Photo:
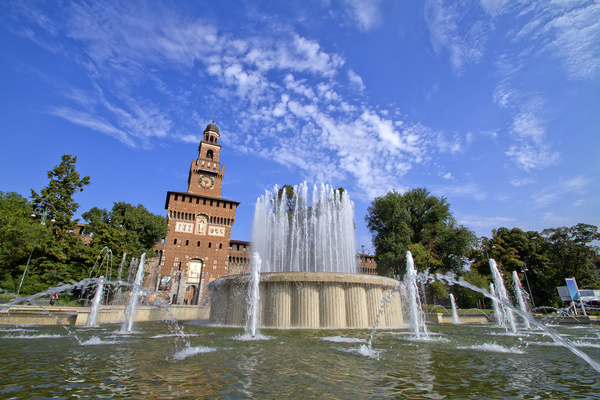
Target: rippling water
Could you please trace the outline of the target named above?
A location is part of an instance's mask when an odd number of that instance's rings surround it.
[[[221,399],[277,399],[281,398],[364,399],[551,398],[600,398],[600,375],[585,362],[538,331],[507,335],[501,330],[481,325],[431,326],[431,341],[412,341],[408,331],[380,331],[374,339],[372,357],[365,356],[361,348],[368,338],[369,331],[261,330],[257,340],[243,340],[242,330],[183,324],[184,338],[174,336],[166,324],[144,323],[135,325],[136,332],[128,335],[118,334],[118,325],[104,325],[99,328],[28,327],[0,327],[0,399],[54,398],[177,399],[213,398]],[[600,326],[554,327],[595,360],[600,362]]]

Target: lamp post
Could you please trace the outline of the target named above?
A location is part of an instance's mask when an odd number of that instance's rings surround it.
[[[49,207],[41,208],[42,207],[37,207],[30,217],[36,217],[37,213],[41,215],[41,219],[40,224],[45,226],[45,219],[49,212]],[[34,243],[27,262],[24,272],[17,291],[17,296],[18,296],[26,274],[36,244],[38,239],[37,235]],[[52,219],[50,220],[53,222],[56,220]]]
[[[528,269],[525,264],[524,266],[521,266],[521,270],[523,273],[525,277],[528,288],[529,293],[534,310],[536,307],[533,298],[527,275],[526,273],[528,270]]]

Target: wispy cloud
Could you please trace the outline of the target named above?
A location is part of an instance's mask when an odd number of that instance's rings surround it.
[[[558,153],[552,150],[552,146],[548,143],[547,139],[546,130],[540,121],[534,114],[525,112],[517,115],[514,120],[510,130],[511,134],[517,142],[510,146],[506,154],[513,159],[520,168],[526,171],[543,168],[553,165],[558,161],[559,157]]]
[[[342,0],[346,5],[351,16],[361,30],[367,31],[371,29],[379,23],[381,16],[380,5],[381,7],[381,0]]]
[[[106,134],[115,138],[127,145],[133,146],[133,143],[125,132],[117,128],[110,123],[96,115],[64,107],[57,107],[49,111],[52,114],[58,116],[77,125],[89,128],[96,131]]]
[[[457,215],[456,218],[459,223],[472,229],[479,235],[483,235],[484,234],[490,237],[492,230],[501,227],[506,227],[511,228],[520,223],[513,217],[505,217],[501,216],[491,217],[483,217],[479,215]]]
[[[352,70],[348,70],[348,78],[351,85],[361,92],[365,90],[365,86],[363,81],[361,77],[353,71]]]
[[[600,72],[600,3],[592,1],[554,1],[511,2],[504,0],[484,0],[460,2],[450,2],[442,0],[428,0],[425,6],[425,19],[429,27],[432,46],[438,55],[447,59],[455,74],[461,76],[472,66],[484,60],[490,38],[493,34],[496,57],[494,62],[497,67],[499,80],[493,95],[495,103],[512,113],[512,122],[507,131],[512,141],[504,152],[523,171],[546,168],[557,163],[560,157],[548,133],[549,129],[540,107],[532,108],[531,104],[543,100],[544,93],[526,93],[516,83],[524,73],[541,60],[545,63],[557,60],[561,63],[566,79],[588,80],[598,76]],[[511,20],[510,24],[501,23],[498,19]],[[477,4],[484,13],[477,12]]]
[[[558,183],[551,186],[533,195],[533,199],[539,206],[546,207],[557,201],[568,194],[584,195],[591,181],[590,179],[583,176],[578,176],[570,179],[560,179]]]
[[[534,6],[526,8],[518,15],[528,22],[514,35],[515,40],[535,45],[539,50],[534,55],[547,53],[556,58],[562,63],[566,73],[570,78],[586,80],[597,76],[600,72],[600,13],[600,3],[593,1],[569,1],[547,2],[536,1]]]
[[[478,63],[483,57],[488,33],[487,28],[483,21],[473,21],[465,16],[465,10],[460,8],[458,4],[441,0],[427,0],[425,7],[425,18],[430,31],[430,38],[433,48],[439,55],[443,55],[447,52],[450,63],[454,72],[460,76],[469,65]]]
[[[433,186],[432,188],[434,192],[447,197],[459,197],[472,198],[476,200],[481,201],[485,200],[488,196],[488,195],[485,189],[479,185],[475,183],[470,183],[468,184],[461,184],[441,185]]]

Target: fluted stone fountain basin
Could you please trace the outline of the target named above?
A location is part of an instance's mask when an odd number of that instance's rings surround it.
[[[260,294],[258,327],[267,328],[305,328],[309,329],[330,328],[371,328],[379,318],[378,327],[403,327],[402,305],[399,291],[394,289],[399,283],[395,280],[383,277],[350,273],[322,272],[272,272],[260,274]],[[211,302],[210,323],[228,326],[243,326],[247,319],[246,310],[249,275],[232,275],[216,279],[209,284]],[[382,304],[386,299],[388,303],[381,314]]]

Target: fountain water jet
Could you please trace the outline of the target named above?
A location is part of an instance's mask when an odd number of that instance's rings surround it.
[[[503,312],[501,308],[500,303],[496,300],[497,296],[494,284],[490,282],[490,292],[493,297],[492,299],[492,303],[494,312],[494,316],[497,324],[498,326],[506,329],[505,321],[503,317]]]
[[[425,339],[430,337],[426,328],[417,284],[417,277],[411,252],[409,250],[406,256],[407,262],[407,266],[405,280],[407,290],[409,306],[410,323],[411,331],[417,340],[423,335]]]
[[[454,279],[453,275],[449,274],[446,275],[438,274],[436,276],[438,280],[447,282],[449,284],[457,284],[463,287],[470,289],[483,295],[492,300],[497,302],[502,306],[511,311],[519,315],[546,333],[557,343],[563,346],[585,361],[598,372],[600,372],[600,364],[593,360],[588,355],[577,348],[572,344],[563,338],[555,332],[533,318],[527,313],[511,305],[508,301],[497,296],[495,296],[485,290],[467,282],[462,277],[458,280]]]
[[[128,333],[132,332],[133,323],[139,299],[139,295],[141,291],[144,274],[145,252],[140,258],[139,266],[133,286],[131,291],[129,301],[125,313],[125,319],[122,326],[121,331]]]
[[[502,300],[499,308],[501,313],[498,315],[498,319],[502,321],[500,324],[502,326],[510,329],[512,333],[516,333],[517,331],[516,325],[513,313],[510,310],[510,308],[507,308],[503,305],[507,303],[510,304],[508,294],[504,282],[503,278],[497,267],[495,260],[489,258],[489,263],[491,271],[493,276],[495,287],[496,293],[499,299]]]
[[[104,290],[104,276],[100,276],[97,286],[95,295],[92,301],[92,305],[90,311],[87,323],[87,327],[97,327],[98,325],[97,319],[98,315],[99,308],[102,301]]]
[[[256,337],[256,330],[258,322],[259,305],[260,297],[259,284],[260,286],[260,274],[262,261],[260,257],[259,253],[255,252],[252,259],[252,267],[251,278],[248,287],[248,297],[247,301],[248,305],[248,312],[247,310],[248,319],[245,330],[246,334],[250,334],[252,338]]]
[[[460,324],[460,320],[457,312],[457,308],[456,304],[455,299],[452,293],[450,293],[449,296],[451,301],[452,311],[452,315],[453,323],[456,324]]]
[[[305,182],[295,188],[290,198],[286,191],[275,186],[274,191],[268,191],[257,200],[252,233],[253,250],[259,253],[263,261],[262,272],[335,272],[356,273],[356,244],[354,230],[354,206],[346,192],[334,190],[327,185],[313,186],[312,205],[308,204],[308,186]]]
[[[513,281],[515,293],[520,309],[525,313],[529,313],[526,303],[524,299],[523,290],[516,269],[513,273]],[[530,327],[529,321],[526,318],[524,321],[525,329],[529,329]]]

